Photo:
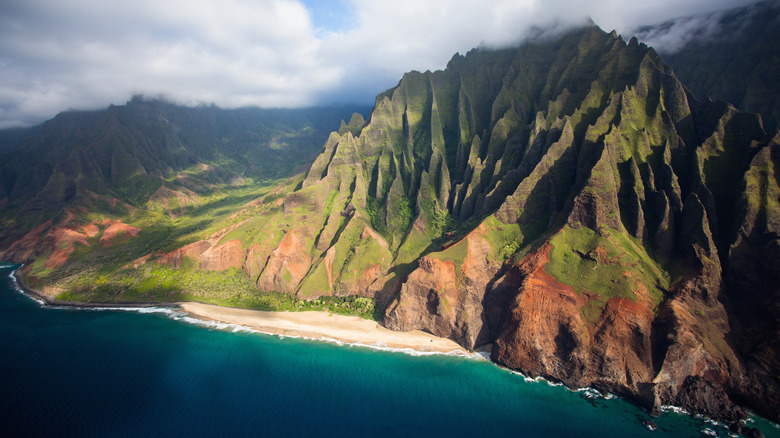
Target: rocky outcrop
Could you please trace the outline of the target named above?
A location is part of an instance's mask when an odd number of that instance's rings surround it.
[[[389,328],[399,330],[407,330],[412,327],[455,340],[470,349],[489,340],[483,326],[483,302],[487,285],[499,265],[495,261],[491,261],[493,249],[485,238],[485,226],[477,228],[460,241],[441,252],[422,257],[419,261],[419,267],[411,273],[401,287],[400,293],[387,309],[384,324]]]
[[[165,254],[158,258],[156,262],[161,265],[168,265],[176,268],[180,268],[185,258],[189,257],[190,258],[197,259],[213,246],[215,242],[202,240],[189,244],[174,251]]]
[[[246,257],[246,252],[242,247],[240,240],[230,240],[222,244],[212,247],[205,251],[199,258],[199,268],[208,271],[221,271],[230,268],[241,268]]]
[[[89,240],[100,235],[98,241],[102,247],[109,247],[114,244],[134,238],[141,232],[141,228],[128,225],[118,220],[106,220],[85,223],[75,220],[72,211],[66,210],[64,214],[56,223],[52,220],[47,221],[27,233],[4,251],[0,253],[0,257],[5,260],[10,260],[20,263],[27,263],[36,259],[46,259],[43,263],[44,269],[53,269],[64,265],[79,246],[86,247],[91,246]]]
[[[494,341],[493,359],[515,369],[577,386],[593,386],[637,398],[650,407],[673,403],[714,417],[734,419],[744,414],[735,401],[757,407],[777,393],[778,383],[765,375],[778,356],[774,347],[765,343],[748,354],[733,346],[740,335],[732,332],[733,325],[777,330],[770,318],[758,325],[731,310],[729,275],[723,272],[735,234],[734,206],[743,203],[747,223],[754,223],[760,211],[777,211],[776,198],[766,193],[774,189],[778,177],[766,167],[775,162],[757,116],[740,113],[723,103],[697,103],[653,50],[590,29],[577,35],[580,55],[572,65],[547,69],[567,74],[544,76],[544,87],[534,89],[535,69],[546,60],[531,43],[506,59],[504,53],[480,53],[454,59],[440,78],[410,73],[397,88],[378,98],[378,107],[360,136],[372,135],[379,110],[384,131],[395,110],[402,108],[408,131],[431,129],[429,162],[418,175],[411,169],[403,195],[417,200],[416,214],[398,254],[433,228],[439,207],[462,221],[477,215],[487,246],[481,266],[465,270],[463,247],[471,252],[472,236],[420,258],[386,311],[385,324],[393,329],[421,329],[452,338],[469,348]],[[479,76],[464,76],[464,68],[477,61],[491,65],[490,74],[506,72],[497,89],[481,88],[481,98],[492,102],[490,111],[480,112],[474,99],[469,113],[453,105],[461,135],[475,124],[486,130],[477,136],[444,137],[444,160],[436,159],[436,131],[447,123],[436,86],[458,74],[461,93],[453,102],[470,98],[468,87],[480,82]],[[406,158],[401,147],[385,171],[380,164],[375,185],[386,187],[387,212],[382,221],[371,223],[379,229],[396,222],[390,205],[402,168],[420,157]],[[761,193],[740,202],[737,189],[744,178]],[[745,372],[746,356],[762,357],[761,372]],[[765,265],[758,278],[772,277],[778,270]],[[409,92],[410,87],[424,88],[427,79],[428,95]],[[559,63],[570,40],[556,47]],[[770,387],[761,395],[743,389]],[[764,287],[763,298],[769,298],[777,290]],[[738,164],[754,161],[756,172]],[[447,240],[428,233],[428,242]],[[371,137],[372,145],[382,145],[382,137]],[[745,256],[750,244],[737,243]],[[410,139],[414,151],[425,146]],[[375,146],[364,153],[369,157],[377,154]],[[772,419],[778,412],[764,409]]]
[[[230,240],[221,244],[217,243],[221,240],[217,237],[209,240],[203,240],[192,243],[174,251],[164,254],[157,259],[157,264],[171,266],[179,269],[186,258],[193,260],[200,269],[210,271],[220,271],[232,268],[241,269],[244,265],[247,255],[247,251],[243,248],[239,240]]]
[[[294,229],[287,233],[280,243],[271,254],[264,270],[257,280],[257,284],[260,289],[284,292],[292,292],[311,267],[311,260],[308,256],[303,242],[304,238],[302,231]]]
[[[469,349],[493,343],[492,359],[531,376],[543,376],[573,387],[590,386],[635,398],[651,409],[670,403],[717,418],[736,419],[744,414],[737,402],[777,419],[780,397],[777,306],[778,298],[779,137],[768,137],[759,115],[742,113],[725,102],[697,101],[653,49],[591,26],[550,40],[528,42],[515,49],[473,51],[453,57],[445,71],[407,73],[396,87],[379,95],[367,121],[357,116],[331,134],[305,176],[245,206],[212,235],[158,257],[157,263],[179,268],[186,262],[205,270],[243,269],[260,290],[284,292],[306,300],[324,295],[373,297],[385,310],[384,325],[397,330],[423,330],[453,339]],[[20,256],[38,254],[34,241],[53,227],[51,223],[21,239],[12,250]]]
[[[99,240],[102,246],[109,247],[118,240],[126,240],[137,236],[141,229],[141,228],[136,227],[125,224],[118,220],[105,220],[100,225],[105,228],[102,235]]]

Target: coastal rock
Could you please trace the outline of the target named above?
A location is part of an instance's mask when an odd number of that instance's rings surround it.
[[[519,271],[514,278],[522,278],[504,326],[494,345],[491,357],[498,362],[533,376],[551,377],[573,387],[597,386],[618,393],[640,393],[640,384],[653,378],[651,351],[653,317],[649,296],[639,291],[636,301],[620,298],[609,298],[601,310],[595,307],[600,298],[590,293],[578,293],[571,287],[560,283],[543,270],[549,259],[550,245],[545,245],[510,269]]]
[[[779,135],[766,132],[759,115],[742,113],[728,103],[695,98],[653,49],[591,26],[510,49],[474,51],[453,57],[444,71],[406,73],[397,86],[379,95],[367,122],[358,116],[331,134],[306,174],[238,208],[207,238],[162,255],[156,263],[179,268],[190,257],[204,271],[241,267],[261,291],[283,292],[301,299],[353,295],[376,298],[378,308],[385,308],[384,325],[395,330],[421,330],[453,339],[469,350],[492,343],[492,359],[511,368],[576,387],[589,386],[636,399],[653,412],[668,403],[716,418],[735,419],[745,414],[734,402],[742,403],[774,419],[780,414],[780,325],[777,318],[780,295]],[[24,260],[45,256],[56,242],[72,242],[50,257],[52,266],[62,266],[71,249],[94,231],[56,231],[64,225],[54,220],[24,234],[5,253]],[[159,176],[148,179],[152,200],[177,215],[173,204],[192,202],[160,184]],[[111,155],[112,178],[122,180],[122,160],[140,175],[152,173],[119,147]],[[134,230],[108,220],[100,242],[106,247]],[[55,183],[48,198],[62,203],[85,191]],[[73,161],[52,171],[59,181],[79,172]],[[127,208],[106,195],[90,194],[91,202]],[[217,170],[202,163],[198,168],[208,175]],[[223,174],[217,179],[229,182],[234,175]]]
[[[456,319],[460,302],[460,294],[457,287],[457,280],[455,264],[448,260],[443,261],[432,257],[422,257],[419,262],[419,268],[413,272],[402,286],[398,300],[388,308],[384,322],[385,326],[391,329],[404,331],[406,327],[420,328],[439,336],[452,337],[452,333]]]
[[[411,273],[401,287],[400,293],[387,309],[384,324],[389,328],[402,331],[418,329],[455,340],[466,347],[472,349],[486,341],[487,334],[484,329],[482,319],[484,294],[488,283],[499,265],[489,260],[493,249],[484,237],[485,232],[484,227],[478,227],[460,242],[439,254],[438,258],[431,256],[422,257],[419,261],[419,267]],[[462,251],[466,247],[465,256],[461,261],[456,254]]]

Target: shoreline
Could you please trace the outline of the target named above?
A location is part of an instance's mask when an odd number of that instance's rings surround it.
[[[489,351],[490,344],[486,344],[470,352],[450,339],[438,337],[426,332],[417,330],[409,332],[393,331],[382,326],[378,322],[354,316],[348,316],[319,311],[266,311],[228,307],[191,301],[162,303],[136,302],[119,303],[115,302],[89,303],[56,300],[29,286],[24,280],[19,267],[11,273],[22,293],[37,301],[43,302],[43,306],[79,308],[125,309],[130,308],[152,308],[179,309],[189,316],[204,322],[215,322],[251,328],[255,333],[276,336],[298,338],[388,350],[411,350],[415,352],[429,354],[449,354],[463,356],[480,355],[495,365],[521,376],[528,382],[542,381],[552,386],[561,386],[572,392],[588,392],[592,387],[573,388],[541,377],[529,377],[519,371],[504,367],[481,354]],[[660,412],[699,416],[677,406],[663,405]],[[724,422],[702,416],[704,420],[714,426],[724,426]],[[778,424],[749,410],[749,417],[757,416],[778,428]],[[597,398],[611,398],[615,395],[596,390]],[[633,398],[619,397],[628,400]]]
[[[83,302],[60,300],[54,299],[40,291],[29,286],[20,272],[21,267],[12,271],[12,275],[22,292],[35,299],[43,302],[46,306],[61,307],[86,308],[113,308],[130,307],[145,308],[158,307],[171,308],[178,307],[176,303],[131,302],[102,302],[98,303],[94,302]]]
[[[228,307],[191,301],[167,303],[139,302],[80,302],[57,300],[29,286],[17,268],[11,273],[22,292],[35,299],[43,302],[45,306],[80,308],[177,308],[193,317],[202,321],[212,321],[248,327],[264,334],[304,338],[323,341],[335,341],[346,344],[389,349],[409,349],[426,353],[455,353],[470,354],[467,350],[452,340],[435,336],[419,330],[408,332],[393,331],[381,326],[378,322],[361,318],[357,316],[348,316],[319,311],[288,312],[284,311],[265,311]]]
[[[375,321],[368,320],[355,316],[332,314],[322,311],[279,312],[234,308],[196,302],[177,302],[180,309],[201,319],[248,327],[272,335],[298,337],[320,340],[336,341],[347,344],[396,349],[406,348],[421,352],[453,353],[458,352],[469,354],[463,347],[451,340],[417,330],[407,332],[393,331],[381,326]]]

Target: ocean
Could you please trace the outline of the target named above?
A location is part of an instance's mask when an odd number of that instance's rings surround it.
[[[721,425],[680,413],[668,412],[653,420],[659,429],[652,433],[642,423],[652,417],[631,402],[590,391],[573,391],[541,381],[534,381],[497,366],[479,356],[421,355],[260,334],[236,327],[200,324],[171,309],[103,310],[45,307],[20,292],[11,274],[13,265],[0,266],[0,382],[0,435],[5,436],[269,436],[396,436],[504,436],[529,437],[574,436],[580,437],[661,436],[699,437],[709,433],[728,437],[728,431]],[[753,420],[766,436],[780,436],[778,427],[759,418]]]

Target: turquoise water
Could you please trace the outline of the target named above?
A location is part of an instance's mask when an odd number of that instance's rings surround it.
[[[619,399],[593,398],[542,382],[532,382],[481,359],[439,355],[420,356],[258,334],[212,329],[187,323],[170,314],[45,308],[15,290],[9,267],[0,269],[0,344],[4,353],[0,358],[0,430],[4,436],[486,436],[701,436],[706,427],[725,437],[726,430],[686,415],[667,413],[654,420],[660,429],[650,433],[641,423],[649,416],[635,405]],[[761,421],[760,426],[767,436],[780,435],[775,427]]]

